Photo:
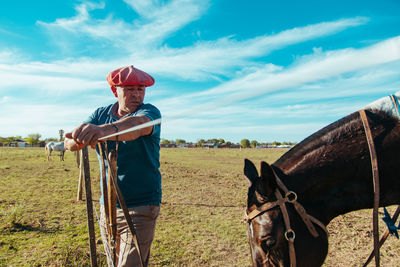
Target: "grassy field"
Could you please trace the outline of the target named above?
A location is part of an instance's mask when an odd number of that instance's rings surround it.
[[[161,170],[163,177],[163,198],[154,241],[150,266],[251,266],[246,234],[246,226],[242,221],[245,206],[248,182],[243,175],[243,160],[247,157],[259,165],[259,161],[264,160],[271,163],[287,150],[273,149],[217,149],[161,149]],[[0,148],[0,266],[90,266],[89,256],[86,211],[86,204],[82,201],[76,202],[79,171],[72,153],[66,153],[64,162],[60,162],[55,153],[48,163],[43,148]],[[330,251],[324,266],[361,266],[373,247],[371,210],[364,210],[337,217],[328,227],[330,234]],[[382,266],[397,266],[400,259],[400,250],[398,240],[391,235],[381,250]],[[99,170],[94,151],[90,149],[90,160],[93,194],[96,201],[99,197]],[[98,244],[98,261],[105,267],[105,258],[102,245]],[[96,226],[97,240],[99,237],[98,224]],[[384,226],[381,220],[380,228],[383,233]],[[95,206],[98,212],[98,203],[94,202]]]

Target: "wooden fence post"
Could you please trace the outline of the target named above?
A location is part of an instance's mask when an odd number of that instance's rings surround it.
[[[88,151],[86,145],[82,150],[82,156],[81,163],[83,160],[83,167],[84,171],[85,187],[86,194],[87,214],[88,225],[89,237],[89,243],[90,251],[91,267],[97,267],[96,247],[95,238],[95,230],[94,225],[93,208],[91,188],[90,171]]]
[[[82,152],[78,150],[78,151],[73,152],[75,153],[75,155],[77,166],[79,169],[80,167],[80,160],[81,156],[80,158],[81,153]]]
[[[84,167],[83,160],[83,156],[79,155],[83,153],[83,150],[80,151],[76,151],[76,159],[78,164],[79,170],[78,187],[77,193],[77,197],[76,201],[78,201],[83,200],[82,196],[83,182],[83,177]],[[78,161],[79,159],[79,163]]]

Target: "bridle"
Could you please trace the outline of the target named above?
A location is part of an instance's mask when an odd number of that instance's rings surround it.
[[[275,191],[276,201],[271,202],[267,202],[248,213],[246,212],[246,216],[244,220],[250,224],[253,219],[265,212],[279,206],[282,213],[286,230],[284,235],[286,240],[288,241],[289,249],[290,263],[292,267],[296,267],[296,258],[294,245],[295,233],[291,228],[290,221],[286,206],[286,203],[292,203],[294,208],[300,216],[310,232],[315,238],[319,236],[313,224],[314,223],[321,227],[326,233],[329,236],[327,229],[318,219],[306,213],[305,209],[301,204],[297,202],[297,195],[294,191],[289,191],[272,168],[273,173],[275,177],[278,186]],[[372,169],[374,189],[373,221],[374,245],[373,255],[375,259],[376,266],[379,266],[380,262],[379,253],[378,210],[379,206],[379,176],[376,152],[371,131],[365,110],[360,110],[359,112],[365,132],[370,153]],[[267,262],[267,259],[264,251],[262,250],[263,263]],[[282,196],[280,189],[285,193],[285,197]],[[364,266],[371,260],[369,258],[367,262]]]
[[[290,221],[286,206],[286,203],[291,203],[304,222],[310,232],[316,239],[319,235],[312,223],[316,224],[323,229],[328,236],[329,236],[328,232],[324,224],[314,217],[308,214],[300,203],[297,202],[297,195],[294,191],[289,191],[279,178],[275,171],[271,168],[276,180],[278,186],[275,191],[276,201],[271,202],[267,202],[248,213],[246,208],[245,221],[250,224],[253,219],[267,211],[279,206],[282,213],[286,230],[284,235],[286,240],[288,241],[289,249],[290,263],[292,267],[296,267],[296,258],[294,245],[295,233],[291,228]],[[380,191],[379,182],[379,176],[377,156],[371,131],[365,110],[360,110],[359,112],[366,136],[371,160],[371,165],[374,189],[373,218],[374,249],[367,261],[363,266],[367,265],[374,256],[375,258],[375,265],[380,267],[380,256],[379,249],[385,240],[383,236],[380,242],[379,239],[379,229],[378,220],[379,198]],[[399,107],[396,100],[396,96],[390,94],[390,98],[397,113],[400,117]],[[267,260],[266,253],[262,249],[263,264],[265,264]],[[400,209],[400,204],[393,218],[398,216]],[[280,189],[285,193],[285,197],[282,196]],[[388,230],[384,235],[388,236]]]
[[[285,238],[288,242],[290,262],[292,267],[296,267],[296,258],[294,245],[295,235],[295,231],[291,228],[289,215],[286,207],[286,203],[291,203],[295,209],[302,219],[304,223],[309,231],[316,239],[319,235],[314,226],[313,223],[317,225],[324,230],[328,237],[329,236],[328,232],[324,224],[314,217],[308,214],[304,208],[297,200],[297,195],[294,191],[289,191],[280,179],[273,169],[272,170],[278,186],[275,191],[275,195],[277,200],[272,202],[267,202],[248,213],[246,208],[246,215],[244,221],[250,224],[253,219],[267,211],[279,206],[282,213],[286,231],[284,234]],[[263,264],[266,264],[267,258],[265,252],[262,249]],[[281,189],[284,193],[284,198],[280,191]]]

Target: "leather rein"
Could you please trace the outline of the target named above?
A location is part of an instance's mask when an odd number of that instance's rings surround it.
[[[300,203],[297,202],[297,196],[295,192],[289,191],[272,168],[278,187],[275,192],[276,201],[265,203],[249,213],[246,213],[245,221],[250,224],[254,218],[271,209],[277,206],[280,207],[283,217],[286,230],[285,234],[285,238],[288,242],[289,246],[290,266],[295,267],[296,265],[296,258],[294,245],[295,233],[290,225],[290,220],[285,203],[292,203],[295,209],[300,216],[310,232],[315,237],[319,237],[318,233],[315,229],[313,223],[322,228],[329,237],[329,234],[324,224],[314,217],[308,214]],[[378,220],[379,198],[380,192],[378,162],[374,143],[371,130],[365,110],[360,110],[359,112],[366,136],[370,154],[374,191],[373,214],[374,249],[367,261],[363,266],[367,265],[374,256],[375,258],[375,265],[380,267],[380,255],[379,251],[380,247],[386,239],[388,232],[387,230],[380,242],[379,239],[379,227]],[[398,104],[394,95],[390,95],[391,100],[398,114],[400,115]],[[393,217],[397,217],[400,211],[400,204],[395,214]],[[267,259],[263,249],[263,263],[265,263]],[[280,190],[284,191],[285,195],[283,198]]]
[[[373,139],[371,131],[365,110],[360,110],[359,112],[365,131],[369,149],[371,161],[372,173],[374,188],[373,216],[373,226],[374,244],[374,248],[369,257],[363,266],[363,267],[367,266],[374,256],[375,258],[375,265],[380,267],[380,254],[379,250],[385,241],[389,233],[388,228],[379,241],[379,234],[378,213],[380,197],[380,189],[378,165],[377,157]],[[400,118],[400,112],[396,95],[389,95],[390,99],[393,105],[395,111]],[[398,216],[400,212],[400,204],[392,218],[396,221]]]

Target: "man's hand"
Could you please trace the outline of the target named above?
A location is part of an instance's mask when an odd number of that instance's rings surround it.
[[[71,132],[65,134],[65,139],[64,144],[65,148],[71,151],[75,151],[80,149],[84,146],[90,145],[93,149],[98,142],[98,139],[116,132],[116,130],[121,131],[150,121],[150,118],[146,116],[129,116],[119,120],[113,124],[109,123],[109,124],[96,125],[92,124],[82,124],[77,127]],[[150,126],[136,131],[126,133],[118,136],[118,141],[129,141],[134,140],[142,136],[148,135],[152,133],[153,127],[154,126]],[[106,140],[117,140],[116,136],[108,138]]]
[[[66,148],[71,151],[79,150],[82,146],[86,146],[90,145],[91,147],[95,147],[98,142],[98,139],[106,135],[104,131],[101,127],[91,124],[82,124],[77,127],[71,132],[65,134],[65,139],[64,144]]]

